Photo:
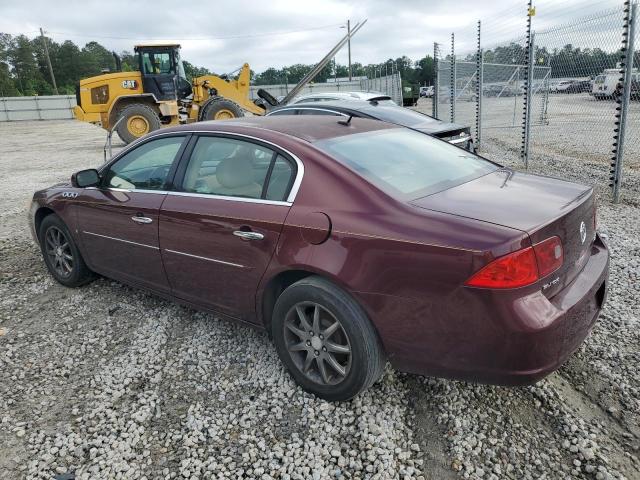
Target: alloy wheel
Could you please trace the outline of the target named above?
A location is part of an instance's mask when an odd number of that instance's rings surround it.
[[[296,367],[308,378],[319,385],[336,385],[342,382],[349,373],[352,359],[351,345],[345,331],[337,318],[328,310],[321,305],[313,302],[301,302],[292,307],[285,318],[284,327],[284,333],[287,350]]]
[[[70,243],[64,232],[55,226],[52,226],[46,230],[45,239],[45,252],[50,261],[51,266],[53,267],[57,274],[64,278],[70,276],[73,270],[74,263],[73,252],[72,254]]]

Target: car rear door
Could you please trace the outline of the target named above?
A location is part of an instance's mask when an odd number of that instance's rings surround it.
[[[160,207],[166,196],[167,186],[177,166],[177,161],[186,143],[187,134],[155,137],[127,152],[101,172],[101,186],[83,189],[76,200],[79,235],[87,262],[92,269],[107,276],[164,292],[170,289],[163,269],[158,240],[158,220]]]
[[[251,322],[255,317],[255,296],[258,284],[267,267],[275,249],[292,200],[290,193],[302,168],[298,160],[275,146],[252,138],[230,134],[202,135],[193,139],[178,169],[175,191],[170,193],[162,206],[160,214],[160,242],[165,270],[174,295],[188,301]]]

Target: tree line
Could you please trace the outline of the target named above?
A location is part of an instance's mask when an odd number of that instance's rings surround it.
[[[53,95],[54,90],[46,61],[43,39],[39,36],[31,39],[24,35],[14,36],[0,32],[0,96]],[[97,75],[103,72],[116,70],[115,60],[111,52],[99,43],[92,40],[81,47],[69,40],[59,43],[45,37],[59,94],[73,94],[80,79]],[[602,72],[603,68],[613,68],[619,60],[619,52],[607,52],[599,48],[588,49],[567,45],[562,48],[549,50],[545,47],[536,49],[536,64],[552,67],[552,77],[592,77]],[[352,64],[352,77],[368,76],[369,78],[399,72],[404,84],[432,85],[434,81],[434,62],[432,56],[427,55],[416,61],[404,56],[378,63],[364,65],[358,62]],[[281,68],[268,68],[261,73],[252,72],[252,83],[256,85],[283,84],[296,84],[313,68],[313,64],[296,64]],[[524,64],[524,46],[514,43],[485,51],[484,61],[489,63]],[[333,77],[341,78],[348,77],[348,66],[331,62],[315,78],[314,82],[324,82]],[[190,78],[214,73],[207,69],[183,60],[186,76]],[[128,51],[119,52],[122,62],[122,69],[126,71],[138,70],[138,66],[134,55]],[[466,59],[475,62],[475,55],[471,54]],[[640,60],[640,53],[637,53],[636,65]]]
[[[43,39],[39,36],[31,39],[24,35],[13,36],[5,33],[0,33],[0,96],[49,95],[55,93],[46,61]],[[59,94],[73,94],[80,79],[98,75],[104,71],[116,71],[116,64],[112,53],[98,42],[92,41],[80,47],[70,40],[59,43],[45,37]],[[358,62],[352,63],[352,76],[379,76],[398,71],[407,83],[431,84],[433,80],[433,60],[429,55],[416,62],[404,56],[377,64],[364,65]],[[313,68],[313,64],[297,64],[277,69],[272,67],[260,73],[252,72],[252,83],[256,85],[265,85],[283,83],[296,84]],[[348,77],[348,66],[330,62],[315,78],[314,82],[325,82],[328,78]],[[118,52],[121,59],[122,70],[128,71],[138,70],[138,65],[134,54],[128,51]],[[187,61],[183,60],[185,72],[188,79],[214,73],[205,67],[198,67]]]
[[[53,83],[47,66],[43,40],[40,36],[30,39],[24,35],[13,36],[5,33],[0,33],[0,96],[17,96],[50,95],[54,93]],[[59,43],[45,37],[50,58],[56,81],[59,94],[73,94],[80,79],[98,75],[106,71],[116,72],[116,63],[113,53],[97,42],[93,41],[87,43],[81,48],[70,40]],[[124,71],[138,70],[137,60],[131,52],[125,51],[119,53]],[[188,78],[211,73],[208,69],[195,66],[184,60],[184,67]]]

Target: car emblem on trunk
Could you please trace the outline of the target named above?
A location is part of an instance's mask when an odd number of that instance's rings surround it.
[[[583,220],[580,225],[580,233],[581,243],[584,244],[587,235],[586,226]]]

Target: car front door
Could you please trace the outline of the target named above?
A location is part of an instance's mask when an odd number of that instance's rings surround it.
[[[289,195],[301,165],[293,157],[274,146],[253,139],[228,135],[202,135],[194,142],[180,165],[176,178],[176,190],[168,195],[160,210],[160,242],[165,269],[174,295],[190,302],[251,322],[255,316],[255,296],[258,284],[273,254],[292,200]]]
[[[88,264],[93,270],[110,277],[164,292],[170,291],[162,263],[158,242],[159,209],[166,196],[167,184],[175,171],[176,163],[187,139],[185,134],[164,136],[152,139],[127,152],[101,172],[100,187],[83,189],[77,198],[78,231]]]

